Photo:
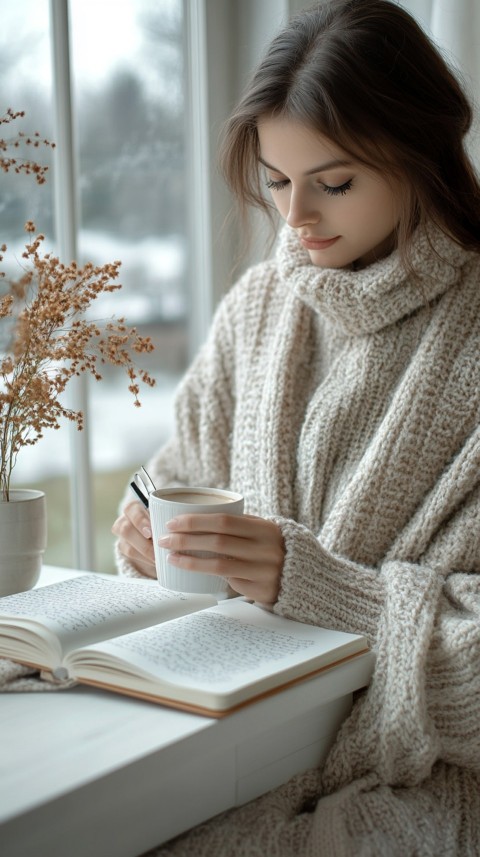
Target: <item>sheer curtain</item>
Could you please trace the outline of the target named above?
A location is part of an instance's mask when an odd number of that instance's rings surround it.
[[[402,5],[416,17],[441,50],[445,58],[456,70],[475,108],[475,124],[470,137],[470,148],[477,165],[480,166],[480,7],[479,0],[403,0]]]
[[[446,50],[462,75],[467,77],[467,84],[471,84],[474,90],[473,95],[477,94],[480,81],[480,6],[477,0],[432,0],[431,17],[431,27],[432,33],[438,44]]]

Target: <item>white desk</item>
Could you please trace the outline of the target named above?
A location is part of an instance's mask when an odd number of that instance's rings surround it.
[[[56,693],[0,694],[0,857],[111,857],[133,857],[229,807],[242,804],[286,780],[295,773],[321,763],[340,724],[351,707],[351,692],[369,683],[374,660],[369,654],[218,721],[88,688],[76,688]],[[51,581],[54,572],[47,569],[42,579]]]

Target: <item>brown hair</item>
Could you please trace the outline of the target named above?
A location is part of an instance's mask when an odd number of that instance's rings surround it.
[[[406,189],[397,237],[400,252],[407,259],[409,238],[417,225],[430,220],[465,248],[480,250],[480,184],[464,147],[464,138],[472,122],[472,109],[457,79],[416,21],[396,4],[387,0],[326,0],[296,15],[271,43],[225,128],[220,156],[224,177],[239,201],[244,223],[250,204],[271,214],[273,205],[265,199],[259,157],[257,125],[261,117],[286,116],[322,133],[360,162],[401,181]]]

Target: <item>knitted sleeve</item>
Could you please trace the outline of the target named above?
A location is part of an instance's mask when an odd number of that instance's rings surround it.
[[[334,763],[343,767],[348,757],[353,768],[345,778],[362,775],[371,770],[373,761],[387,782],[411,785],[424,779],[438,758],[480,772],[480,492],[476,490],[448,522],[450,555],[444,543],[444,560],[441,564],[434,548],[430,552],[435,561],[429,562],[429,550],[418,563],[391,559],[378,568],[368,568],[334,555],[324,548],[314,534],[292,520],[276,519],[285,538],[286,555],[281,588],[275,612],[298,620],[367,635],[376,651],[377,659],[374,680],[360,715],[362,723],[350,722],[350,754],[343,748],[342,762],[333,755]],[[359,727],[366,739],[360,748],[356,739]],[[465,572],[457,563],[464,560]],[[339,785],[337,768],[335,787]]]

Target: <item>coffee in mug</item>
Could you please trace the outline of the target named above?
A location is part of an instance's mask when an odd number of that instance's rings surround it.
[[[224,492],[219,491],[219,494],[208,493],[202,490],[201,493],[197,490],[197,492],[189,491],[175,491],[167,495],[165,499],[168,499],[169,502],[173,502],[198,505],[200,501],[202,505],[206,504],[211,505],[229,503],[235,503],[235,499],[227,498]]]

